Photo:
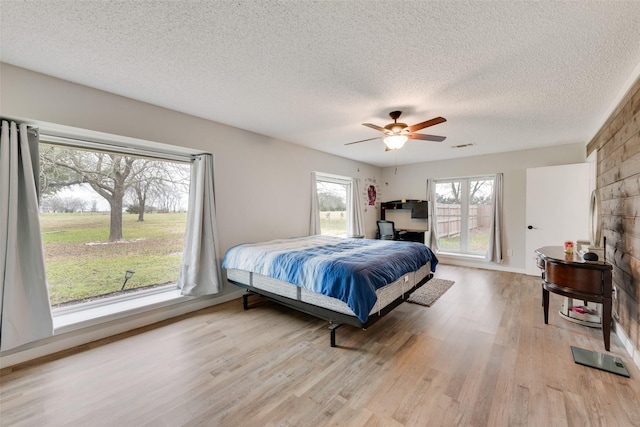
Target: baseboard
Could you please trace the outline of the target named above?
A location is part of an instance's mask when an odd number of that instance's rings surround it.
[[[501,264],[480,260],[476,260],[463,257],[460,257],[442,254],[437,254],[440,263],[448,265],[453,265],[457,266],[499,271],[523,274],[527,274],[525,269],[519,268],[508,267]]]
[[[640,352],[634,348],[634,344],[626,335],[616,322],[614,320],[614,329],[615,333],[622,343],[626,350],[629,355],[638,368],[640,370]]]

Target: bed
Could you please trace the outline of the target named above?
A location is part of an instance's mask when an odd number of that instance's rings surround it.
[[[231,248],[226,252],[222,266],[226,269],[228,282],[248,290],[243,297],[244,310],[249,309],[249,297],[257,295],[328,321],[330,333],[330,346],[336,347],[335,330],[345,324],[365,329],[388,313],[401,303],[413,292],[433,277],[438,260],[431,250],[423,244],[414,242],[344,238],[331,236],[310,236],[288,239],[279,239],[266,242],[242,244]]]

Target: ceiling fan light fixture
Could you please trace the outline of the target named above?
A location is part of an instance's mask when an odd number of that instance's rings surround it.
[[[383,140],[387,147],[392,150],[399,149],[403,147],[408,138],[406,135],[392,135],[385,137]]]
[[[395,121],[383,127],[369,123],[363,123],[363,125],[370,128],[383,133],[385,136],[381,136],[347,143],[344,145],[349,145],[367,141],[383,139],[386,146],[386,150],[396,150],[402,148],[408,139],[441,142],[447,138],[442,136],[415,133],[415,132],[447,121],[442,117],[438,117],[409,126],[405,123],[398,122],[397,119],[401,116],[401,111],[393,111],[388,115]]]

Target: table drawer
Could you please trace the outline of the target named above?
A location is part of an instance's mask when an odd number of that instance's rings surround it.
[[[603,280],[603,271],[595,269],[582,268],[551,262],[548,259],[545,263],[545,278],[546,282],[583,292],[591,293],[597,295],[604,295]]]

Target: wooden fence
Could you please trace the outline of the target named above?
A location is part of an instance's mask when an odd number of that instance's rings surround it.
[[[447,237],[459,235],[461,230],[461,206],[453,204],[436,204],[437,214],[438,231],[439,237]],[[471,205],[469,208],[469,230],[488,228],[490,224],[491,206],[485,205]],[[322,220],[337,221],[346,221],[346,211],[323,211],[319,213]]]
[[[452,204],[440,204],[436,203],[437,223],[437,228],[439,237],[446,237],[459,235],[461,230],[461,206]],[[490,224],[491,206],[485,205],[469,205],[469,230],[487,228],[491,225]]]

